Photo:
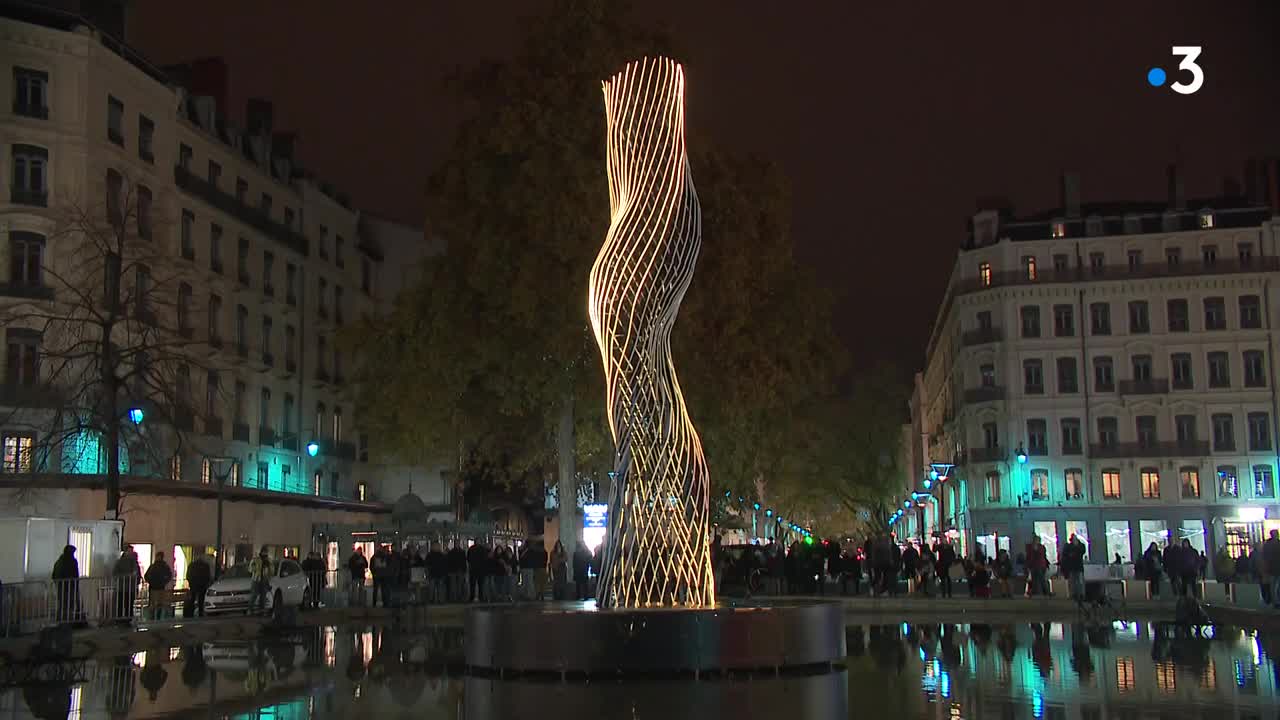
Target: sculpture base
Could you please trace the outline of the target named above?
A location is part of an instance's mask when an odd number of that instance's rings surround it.
[[[844,611],[838,603],[784,602],[775,604],[728,604],[712,609],[631,609],[599,610],[591,603],[551,606],[482,607],[468,611],[463,639],[465,662],[472,671],[587,675],[650,675],[739,671],[824,670],[842,662],[846,655]]]

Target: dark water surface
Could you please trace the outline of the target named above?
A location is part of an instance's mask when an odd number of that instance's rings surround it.
[[[1280,709],[1276,656],[1280,651],[1280,636],[1220,626],[1193,632],[1160,624],[1132,623],[1090,628],[1080,624],[852,626],[848,634],[850,656],[846,670],[820,674],[615,682],[553,682],[469,677],[459,672],[460,630],[418,632],[377,628],[316,628],[295,636],[267,641],[214,643],[61,666],[6,668],[0,697],[0,718],[268,718],[282,720],[397,718],[468,720],[539,718],[613,718],[673,720],[725,717],[779,720],[869,718],[960,720],[968,718],[1093,720],[1167,718],[1274,719]]]

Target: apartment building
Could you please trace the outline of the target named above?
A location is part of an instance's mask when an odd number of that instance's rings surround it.
[[[954,477],[932,489],[937,509],[923,518],[930,532],[952,532],[967,550],[1012,548],[1015,556],[1034,533],[1049,547],[1050,560],[1072,533],[1086,540],[1090,562],[1133,561],[1151,544],[1187,541],[1210,556],[1221,547],[1236,555],[1280,524],[1276,491],[1277,431],[1276,356],[1280,269],[1280,223],[1275,216],[1275,163],[1256,173],[1249,195],[1186,201],[1178,174],[1171,168],[1169,202],[1081,205],[1077,176],[1063,177],[1063,208],[1023,219],[995,209],[978,213],[952,270],[912,402],[915,450],[925,462],[955,463]]]
[[[0,12],[0,40],[8,66],[0,71],[0,90],[13,101],[0,114],[0,230],[7,238],[0,303],[6,309],[4,373],[0,434],[5,456],[0,484],[16,513],[94,519],[104,516],[103,478],[109,454],[100,431],[66,411],[78,374],[67,369],[96,361],[68,357],[67,327],[95,328],[98,292],[129,306],[112,335],[122,380],[121,401],[140,422],[126,423],[119,449],[126,539],[146,549],[212,553],[216,534],[213,498],[225,477],[223,549],[229,558],[265,544],[288,556],[308,548],[315,525],[377,523],[403,488],[381,486],[385,472],[371,470],[369,439],[355,423],[354,388],[346,381],[352,362],[336,340],[343,329],[387,300],[380,286],[387,233],[371,226],[345,197],[295,164],[292,136],[275,132],[270,103],[250,100],[242,129],[226,120],[226,70],[214,59],[163,71],[77,14],[16,4]],[[416,492],[431,506],[450,502],[438,468],[418,468]],[[89,319],[89,324],[60,323],[56,339],[41,318],[60,313]],[[107,229],[102,236],[129,249],[95,253],[99,218]]]

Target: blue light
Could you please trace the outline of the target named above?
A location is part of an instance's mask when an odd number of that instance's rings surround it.
[[[908,501],[904,501],[903,506],[905,508],[909,508],[910,506],[910,502]]]
[[[930,479],[925,479],[923,483],[924,488],[926,489],[930,489],[933,481]]]
[[[1025,464],[1027,461],[1027,455],[1023,452],[1018,452],[1017,459],[1020,464]]]
[[[1032,699],[1032,713],[1035,718],[1039,718],[1043,717],[1044,710],[1042,694],[1038,690],[1033,692]]]
[[[144,419],[144,412],[142,408],[138,407],[133,407],[128,410],[128,416],[131,422],[132,422],[136,425],[140,425]]]
[[[314,457],[318,456],[319,448],[319,443],[313,440],[307,444],[306,449],[309,456]]]
[[[1167,79],[1167,74],[1162,68],[1154,67],[1149,70],[1147,74],[1147,82],[1153,87],[1159,87],[1163,86]]]
[[[771,509],[767,509],[766,512],[766,517],[772,517],[773,515],[773,510]]]
[[[757,511],[760,510],[761,505],[757,502],[758,503],[753,503],[753,509]]]
[[[935,469],[930,471],[929,478],[931,480],[937,480],[939,477],[939,472]]]

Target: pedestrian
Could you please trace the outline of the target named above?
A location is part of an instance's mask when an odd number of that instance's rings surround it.
[[[1181,562],[1180,569],[1181,574],[1182,594],[1194,598],[1198,598],[1200,594],[1198,589],[1201,572],[1201,561],[1202,555],[1193,548],[1189,539],[1183,538],[1180,555]]]
[[[968,578],[973,597],[980,599],[986,599],[990,598],[990,588],[991,574],[983,556],[977,555],[971,572]]]
[[[456,538],[451,541],[451,547],[446,556],[446,563],[449,581],[448,596],[448,602],[464,602],[467,591],[467,557],[463,539]]]
[[[1181,546],[1173,542],[1165,545],[1161,554],[1163,567],[1169,579],[1170,588],[1175,598],[1183,594],[1182,589],[1182,574],[1181,570],[1184,564]]]
[[[553,598],[557,600],[567,599],[568,585],[568,578],[567,574],[569,559],[565,548],[561,541],[557,540],[553,548],[550,559],[550,566]]]
[[[1050,592],[1047,576],[1049,565],[1046,548],[1041,541],[1038,535],[1033,535],[1031,542],[1025,547],[1027,571],[1030,577],[1027,591],[1027,595],[1037,595],[1048,596]]]
[[[388,586],[391,579],[390,554],[387,546],[383,545],[376,549],[369,565],[372,578],[373,588],[371,607],[377,607],[380,596],[384,609],[388,604]]]
[[[1083,575],[1086,550],[1083,544],[1075,533],[1071,533],[1067,543],[1062,549],[1059,567],[1068,582],[1069,597],[1076,602],[1083,602],[1085,597],[1084,579]]]
[[[487,579],[490,573],[489,562],[489,552],[482,539],[477,539],[466,552],[469,582],[467,601],[475,603],[487,600],[486,585]]]
[[[250,614],[260,611],[265,612],[267,605],[267,599],[270,593],[270,579],[273,575],[272,570],[272,563],[269,557],[268,548],[264,545],[257,556],[252,559],[249,564],[249,571],[251,586],[249,609]]]
[[[1265,568],[1268,574],[1270,594],[1270,602],[1280,609],[1280,530],[1272,529],[1268,540],[1264,543],[1262,554]]]
[[[132,545],[126,545],[122,551],[112,570],[112,575],[115,587],[115,619],[125,625],[132,624],[134,613],[138,588],[142,579],[142,573],[137,555]]]
[[[440,542],[433,542],[425,558],[429,590],[428,595],[428,601],[437,604],[448,602],[448,579],[449,575],[447,559]]]
[[[186,577],[188,588],[188,598],[183,610],[184,617],[204,617],[204,604],[207,591],[212,582],[212,571],[211,566],[206,557],[202,555],[194,558],[187,568]]]
[[[841,577],[841,595],[848,595],[847,585],[852,581],[853,589],[853,596],[857,597],[860,593],[861,572],[861,563],[859,559],[856,546],[848,545],[841,555],[842,572]]]
[[[1161,551],[1153,540],[1142,556],[1144,576],[1147,580],[1150,598],[1159,598],[1160,588],[1160,580],[1163,573],[1163,563]]]
[[[721,592],[725,561],[722,544],[722,538],[720,534],[716,534],[713,539],[710,546],[710,558],[713,572],[714,588],[717,595]]]
[[[348,561],[347,565],[350,577],[351,587],[351,604],[357,606],[363,606],[365,599],[365,589],[366,575],[369,564],[362,547],[356,547]]]
[[[509,576],[509,569],[503,558],[503,547],[499,544],[492,548],[489,553],[488,564],[490,571],[490,586],[491,590],[490,601],[504,601],[508,600],[506,592],[506,583]]]
[[[999,549],[996,555],[995,566],[994,570],[1000,597],[1007,598],[1011,598],[1011,580],[1013,572],[1013,564],[1007,549]]]
[[[917,582],[918,562],[920,558],[920,554],[913,542],[908,541],[901,558],[903,572],[903,576],[913,587]]]
[[[943,536],[939,541],[935,551],[937,557],[936,566],[936,572],[941,584],[941,596],[945,598],[953,597],[952,577],[951,570],[956,560],[956,553],[949,540]]]
[[[325,564],[318,552],[312,550],[301,564],[301,568],[307,576],[309,594],[305,606],[312,608],[318,608],[323,590],[325,586],[325,579],[326,569]]]
[[[167,561],[164,553],[157,553],[153,562],[148,569],[144,578],[148,586],[148,615],[151,620],[160,620],[164,612],[164,606],[168,598],[168,585],[174,579],[174,575]]]
[[[581,540],[576,545],[573,557],[573,577],[575,588],[575,600],[584,601],[590,596],[590,574],[592,558],[591,552]]]
[[[62,553],[53,565],[51,577],[54,585],[57,605],[56,612],[56,620],[60,623],[80,622],[83,618],[78,583],[80,574],[77,560],[75,556],[76,548],[71,545],[66,545]]]

